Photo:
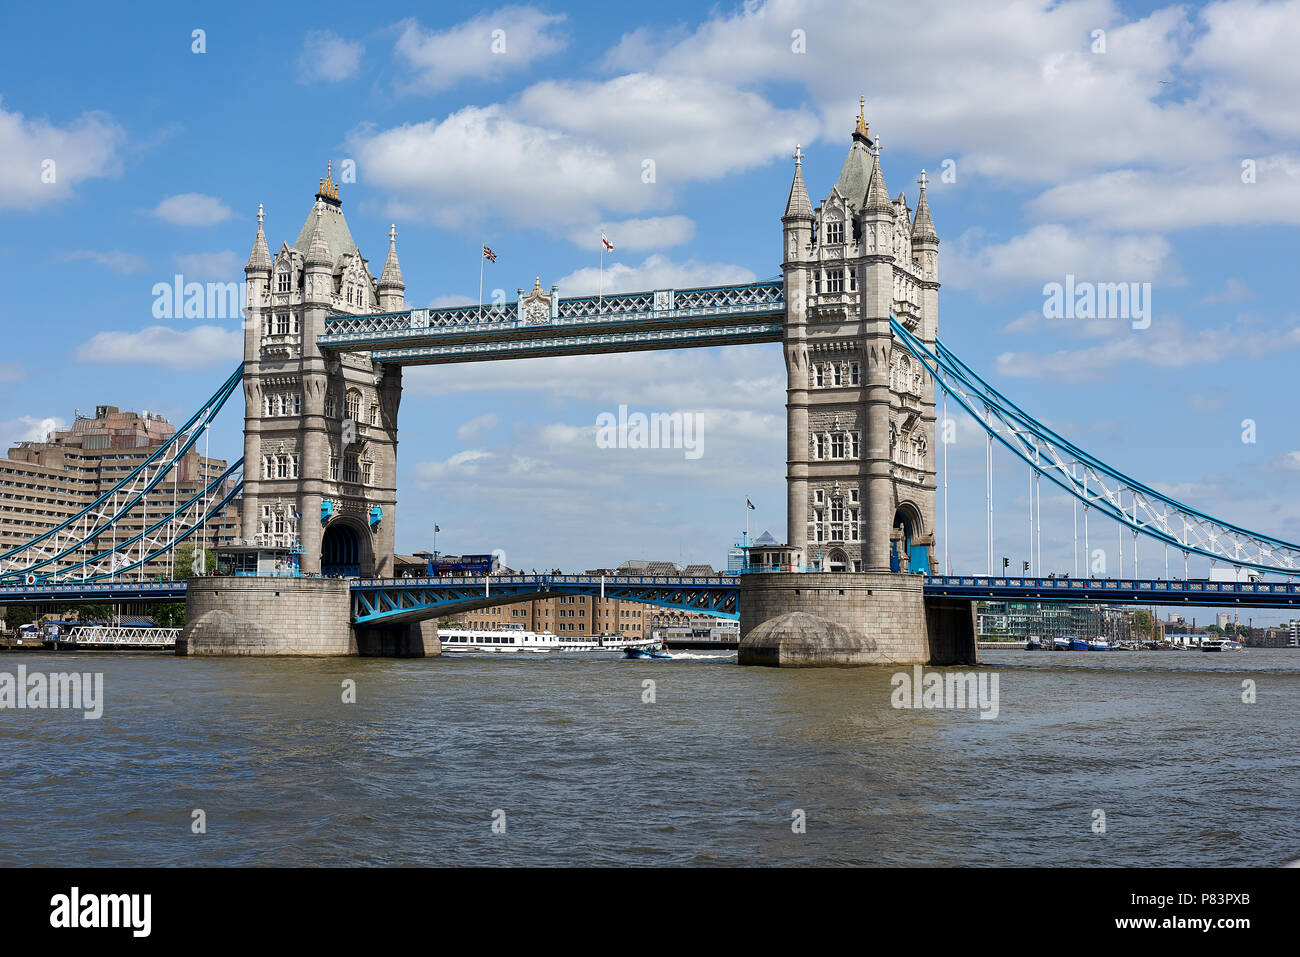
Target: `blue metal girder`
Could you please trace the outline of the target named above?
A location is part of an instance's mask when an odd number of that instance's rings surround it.
[[[661,577],[622,576],[531,575],[525,576],[359,580],[352,584],[352,612],[354,624],[413,622],[495,605],[568,595],[601,596],[603,586],[605,597],[639,602],[731,619],[738,619],[739,578],[732,576],[667,578]]]
[[[135,600],[139,599],[168,600],[184,599],[186,592],[186,581],[147,581],[141,582],[119,581],[100,581],[96,582],[78,582],[58,584],[40,583],[31,586],[23,585],[0,586],[0,605],[42,602],[78,603]]]
[[[1067,579],[1063,578],[991,578],[984,576],[926,576],[924,592],[927,597],[952,597],[976,600],[1019,600],[1115,604],[1180,605],[1218,607],[1233,605],[1266,608],[1288,608],[1300,605],[1300,582],[1223,582],[1188,580]]]

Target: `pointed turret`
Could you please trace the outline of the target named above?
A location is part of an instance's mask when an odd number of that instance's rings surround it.
[[[880,145],[878,135],[875,149],[872,155],[872,164],[865,196],[862,205],[862,210],[865,215],[884,214],[892,216],[894,212],[894,207],[886,186],[879,160]]]
[[[258,227],[248,263],[245,268],[246,275],[257,273],[265,273],[268,277],[272,268],[272,263],[263,227],[264,214],[263,206],[259,203],[258,220]]]
[[[315,221],[308,248],[306,259],[306,267],[319,266],[333,267],[333,262],[328,243],[325,238],[322,223],[322,215],[324,211],[322,204],[318,201],[315,207]]]
[[[924,168],[918,181],[921,185],[917,208],[914,215],[912,226],[911,237],[913,244],[924,243],[938,244],[939,240],[935,231],[927,198],[926,185],[928,181]]]
[[[802,152],[797,144],[794,156],[796,162],[794,175],[785,212],[783,216],[783,221],[798,219],[812,220],[814,216],[813,210],[802,174],[801,169]]]
[[[396,230],[395,224],[391,224],[389,233],[390,245],[387,257],[378,284],[379,306],[382,311],[399,311],[403,306],[405,285],[402,276],[395,245]]]

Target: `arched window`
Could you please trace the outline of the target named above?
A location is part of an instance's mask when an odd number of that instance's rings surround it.
[[[277,293],[286,293],[290,292],[290,272],[286,269],[280,271],[277,275]]]
[[[337,403],[335,395],[331,393],[326,395],[324,402],[324,415],[328,418],[334,418],[337,414]]]
[[[355,421],[360,421],[361,397],[360,391],[355,389],[349,389],[346,394],[346,413],[347,417]]]

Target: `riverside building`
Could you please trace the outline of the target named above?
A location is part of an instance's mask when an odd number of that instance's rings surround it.
[[[97,406],[93,416],[76,413],[71,427],[52,431],[41,441],[23,441],[9,449],[7,457],[0,460],[0,552],[7,551],[61,525],[110,490],[175,434],[175,429],[163,416],[148,412],[123,412],[117,406]],[[183,456],[140,505],[118,522],[114,536],[104,536],[99,543],[99,551],[110,550],[115,542],[125,542],[172,513],[177,505],[197,494],[225,471],[227,463],[192,451]],[[236,539],[239,533],[238,506],[233,503],[206,525],[206,543],[210,548]],[[134,578],[169,577],[173,571],[172,557],[168,555],[129,572]],[[69,568],[83,559],[76,553],[42,569],[42,573]],[[198,532],[190,540],[202,540]]]

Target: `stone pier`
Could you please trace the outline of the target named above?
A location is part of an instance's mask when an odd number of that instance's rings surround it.
[[[349,583],[345,580],[321,578],[213,578],[190,579],[187,588],[187,624],[177,643],[177,655],[190,656],[322,657],[363,655],[397,657],[429,657],[441,654],[435,622],[354,627],[350,623]]]
[[[741,640],[738,655],[739,664],[801,667],[922,664],[941,665],[975,663],[976,657],[973,603],[948,600],[928,603],[923,594],[923,576],[889,573],[749,573],[742,576],[740,599]]]

